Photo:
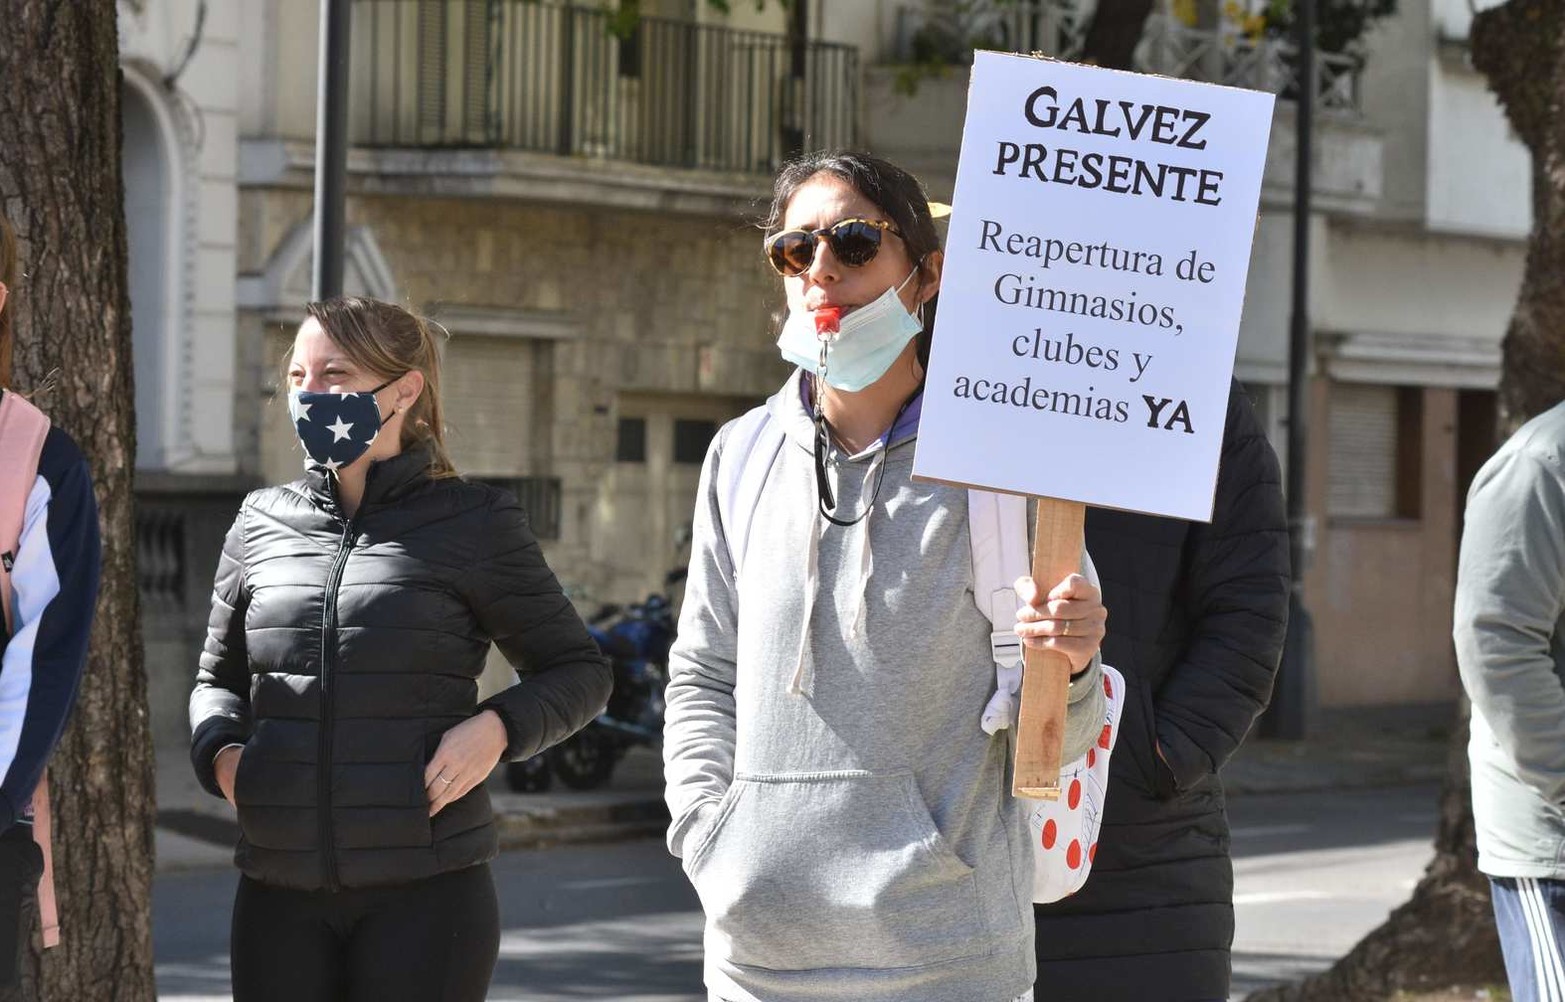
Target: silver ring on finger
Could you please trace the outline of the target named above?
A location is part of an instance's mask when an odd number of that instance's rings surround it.
[[[443,771],[436,776],[447,786],[453,785],[454,780],[444,777]]]
[[[1060,636],[1066,638],[1070,636],[1071,621],[1067,620],[1063,621],[1063,628]]]

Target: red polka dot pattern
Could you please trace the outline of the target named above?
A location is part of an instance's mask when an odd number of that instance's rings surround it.
[[[1057,827],[1056,823],[1052,818],[1046,821],[1042,831],[1042,844],[1045,849],[1053,849],[1057,838]]]

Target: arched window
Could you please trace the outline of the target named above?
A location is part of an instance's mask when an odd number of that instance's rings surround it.
[[[132,319],[137,429],[137,468],[166,469],[178,459],[179,410],[182,358],[184,247],[180,153],[166,110],[158,105],[156,91],[128,72],[122,95],[124,203],[127,221],[128,281]]]

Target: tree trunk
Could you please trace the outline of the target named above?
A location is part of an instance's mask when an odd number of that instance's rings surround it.
[[[134,425],[131,339],[120,154],[121,119],[115,0],[0,0],[0,204],[18,232],[22,278],[11,296],[16,322],[13,380],[79,443],[90,464],[101,515],[104,573],[79,701],[49,771],[55,828],[54,859],[63,944],[38,958],[36,940],[22,997],[50,1002],[154,999],[150,911],[154,796],[146,685],[139,634],[133,508]]]
[[[1533,226],[1519,299],[1502,345],[1499,428],[1503,438],[1528,419],[1565,399],[1565,158],[1565,4],[1559,0],[1512,0],[1475,15],[1471,31],[1471,59],[1484,74],[1533,161]],[[1254,1002],[1352,1002],[1387,999],[1398,989],[1422,989],[1505,982],[1486,878],[1478,873],[1466,754],[1467,720],[1465,707],[1453,737],[1436,841],[1436,857],[1410,899],[1326,973],[1301,984],[1252,996]]]
[[[1141,37],[1153,5],[1151,0],[1099,0],[1078,57],[1079,61],[1115,69],[1132,70],[1132,57]]]
[[[1565,398],[1565,103],[1565,5],[1558,0],[1511,0],[1475,16],[1471,32],[1471,56],[1475,67],[1484,74],[1518,136],[1531,153],[1533,170],[1533,220],[1525,270],[1517,304],[1503,343],[1500,394],[1500,428],[1503,435]]]

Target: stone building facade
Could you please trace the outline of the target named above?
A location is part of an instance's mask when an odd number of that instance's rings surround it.
[[[902,162],[949,200],[967,88],[960,70],[908,82],[907,58],[925,6],[825,0],[718,9],[704,0],[642,0],[643,27],[623,37],[605,29],[614,4],[538,0],[356,0],[348,203],[347,290],[403,303],[438,320],[448,335],[444,360],[451,443],[459,467],[521,495],[552,564],[581,607],[642,597],[683,561],[700,459],[716,426],[773,392],[787,374],[772,345],[781,298],[756,230],[774,170],[793,149],[854,143]],[[1313,545],[1307,592],[1316,617],[1320,700],[1327,705],[1449,700],[1458,692],[1447,638],[1462,487],[1487,450],[1499,342],[1519,278],[1528,219],[1526,158],[1461,53],[1467,18],[1458,0],[1409,5],[1365,38],[1361,58],[1328,62],[1316,143],[1310,504]],[[296,477],[299,462],[280,395],[280,360],[309,296],[317,12],[316,0],[121,0],[131,248],[142,444],[142,564],[155,731],[162,744],[177,745],[218,543],[245,489]],[[1293,139],[1292,102],[1278,102],[1236,367],[1284,452]],[[1277,49],[1244,50],[1212,29],[1178,26],[1161,6],[1148,28],[1144,66],[1244,86],[1288,87]],[[1016,47],[1066,53],[1080,26],[1074,2],[1012,4],[995,37]]]

